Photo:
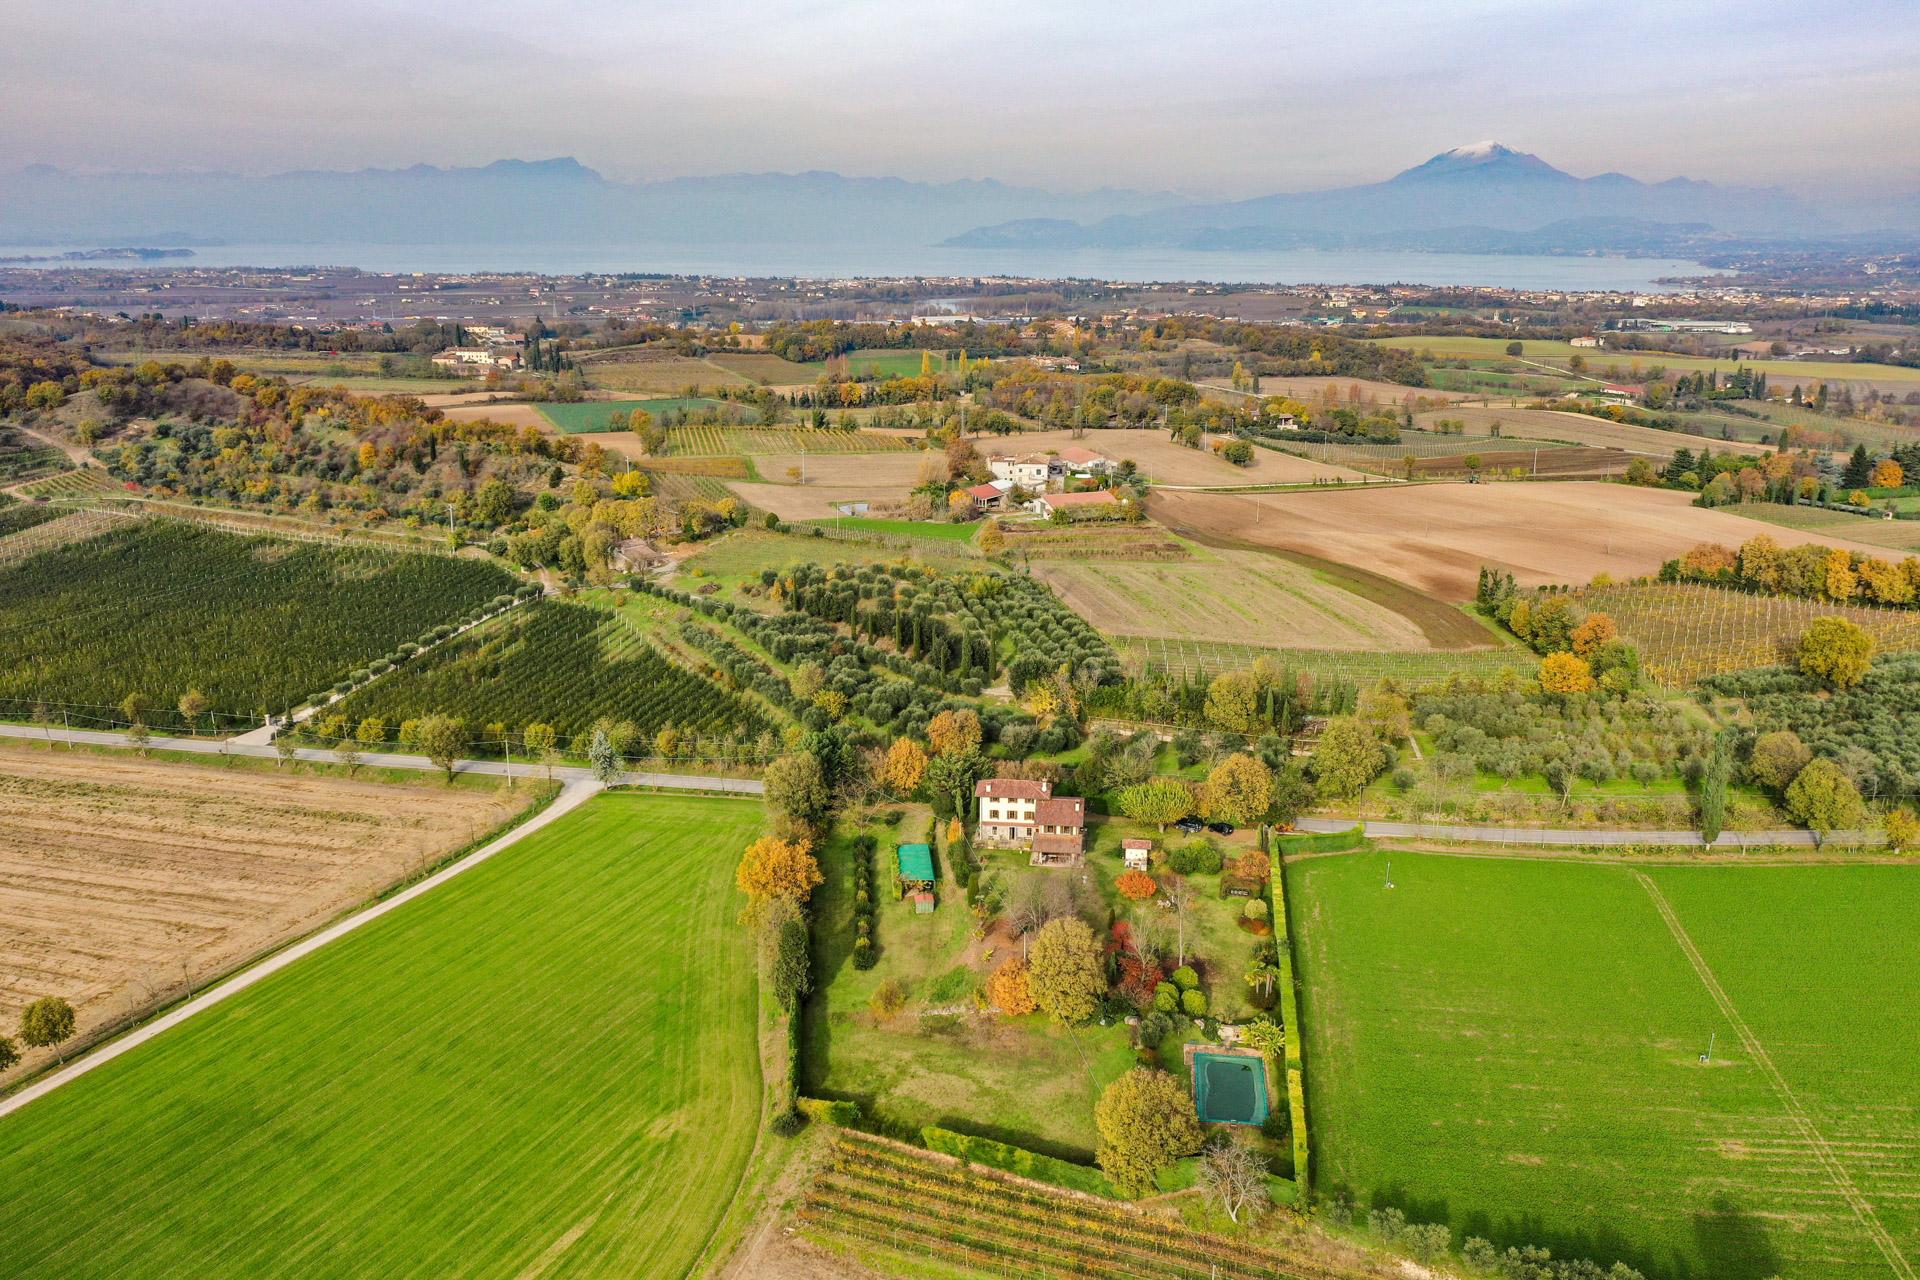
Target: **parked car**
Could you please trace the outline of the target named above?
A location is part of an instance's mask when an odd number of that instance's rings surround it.
[[[1224,822],[1213,822],[1206,824],[1206,830],[1216,835],[1227,836],[1233,835],[1236,829],[1232,824]]]
[[[1197,834],[1206,829],[1206,824],[1198,818],[1189,816],[1178,820],[1175,824],[1177,830],[1185,834],[1192,835]]]

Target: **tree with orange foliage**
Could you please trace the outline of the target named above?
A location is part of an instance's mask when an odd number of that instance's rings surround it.
[[[741,891],[749,895],[751,912],[771,898],[783,897],[804,903],[824,878],[806,840],[785,840],[769,835],[754,841],[745,851],[737,869],[736,882]]]
[[[1012,1017],[1036,1012],[1038,1005],[1031,993],[1028,968],[1025,960],[1015,957],[1002,964],[989,978],[986,989],[990,1004]]]
[[[1583,658],[1571,652],[1557,652],[1544,657],[1540,664],[1538,678],[1543,691],[1555,694],[1573,694],[1590,692],[1596,687],[1589,663]]]
[[[1682,568],[1689,577],[1713,577],[1725,572],[1732,572],[1737,568],[1738,560],[1735,551],[1716,543],[1700,543],[1689,550],[1681,559]]]
[[[911,738],[898,738],[889,746],[880,773],[881,782],[891,792],[902,797],[910,795],[918,789],[925,773],[928,761],[926,752]]]
[[[1613,619],[1605,612],[1592,612],[1572,631],[1570,639],[1573,653],[1582,658],[1590,658],[1603,645],[1618,637],[1618,629]]]
[[[1129,869],[1120,875],[1114,885],[1122,895],[1132,900],[1143,901],[1151,897],[1157,892],[1158,886],[1154,879],[1146,873],[1136,869]]]
[[[1891,458],[1880,461],[1875,467],[1870,476],[1871,487],[1889,489],[1902,487],[1905,482],[1905,471],[1903,465]]]

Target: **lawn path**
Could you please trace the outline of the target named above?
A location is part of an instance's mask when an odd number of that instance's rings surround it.
[[[1,1101],[0,1119],[141,1045],[190,1018],[245,991],[271,975],[479,865],[572,810],[603,789],[596,780],[572,780],[544,810],[477,851],[424,880],[380,902],[278,952],[227,981],[195,996],[165,1015],[90,1052]]]
[[[1658,886],[1646,873],[1635,870],[1634,876],[1649,895],[1687,959],[1754,1061],[1763,1069],[1788,1114],[1896,1275],[1905,1280],[1915,1280],[1915,1270],[1881,1223],[1871,1204],[1865,1199],[1749,1025],[1744,1020]]]

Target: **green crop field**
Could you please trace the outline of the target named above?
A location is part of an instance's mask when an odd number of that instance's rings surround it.
[[[760,806],[741,800],[605,795],[485,864],[1,1122],[0,1197],[6,1206],[9,1264],[24,1274],[73,1277],[684,1276],[693,1267],[728,1208],[755,1143],[761,1096],[752,951],[735,920],[734,856],[760,827]]]
[[[136,690],[152,702],[155,728],[174,723],[173,706],[189,688],[199,688],[216,712],[237,716],[288,707],[438,625],[452,623],[518,585],[511,576],[490,564],[431,554],[410,554],[236,535],[178,521],[155,519],[130,522],[84,541],[55,547],[0,570],[0,648],[16,657],[0,668],[0,697],[109,707]]]
[[[1163,672],[1213,675],[1248,668],[1263,657],[1289,668],[1310,672],[1317,677],[1370,684],[1384,678],[1407,684],[1441,683],[1454,676],[1495,679],[1508,670],[1525,677],[1538,663],[1528,652],[1514,647],[1459,651],[1374,652],[1268,647],[1235,642],[1158,637],[1110,636],[1111,643],[1132,668],[1149,665]]]
[[[1920,368],[1866,363],[1767,359],[1733,361],[1649,351],[1581,349],[1559,340],[1525,340],[1519,360],[1562,365],[1575,355],[1585,358],[1588,376],[1600,376],[1605,369],[1616,366],[1625,371],[1636,365],[1643,371],[1657,365],[1673,372],[1717,370],[1724,374],[1742,366],[1773,379],[1889,383],[1920,386]],[[1504,354],[1508,339],[1450,336],[1385,337],[1374,341],[1443,358],[1481,359],[1499,362],[1516,360]]]
[[[1913,1107],[1919,1039],[1909,1018],[1888,1015],[1920,1001],[1912,919],[1920,909],[1920,869],[1897,866],[1654,866],[1433,856],[1399,851],[1298,861],[1286,871],[1305,994],[1306,1055],[1318,1191],[1350,1193],[1499,1243],[1543,1243],[1562,1255],[1626,1261],[1652,1276],[1718,1280],[1895,1275],[1885,1249],[1920,1260],[1920,1115]]]
[[[647,740],[667,724],[711,738],[750,739],[770,726],[765,710],[674,664],[651,646],[635,624],[589,605],[539,601],[473,629],[367,685],[334,708],[354,720],[375,715],[392,727],[405,720],[441,711],[462,718],[474,730],[497,722],[516,732],[532,721],[553,724],[564,739],[582,733],[600,716],[631,721]]]
[[[854,533],[862,532],[902,537],[958,543],[969,543],[981,527],[976,523],[945,523],[862,517],[842,517],[827,521],[803,522],[799,527],[805,528],[820,523],[831,530]]]
[[[668,413],[690,414],[710,410],[725,410],[733,407],[717,400],[677,398],[569,402],[538,402],[533,406],[560,431],[570,434],[586,434],[627,429],[624,420],[618,428],[611,425],[614,415],[626,416],[636,409],[644,410],[657,418]]]

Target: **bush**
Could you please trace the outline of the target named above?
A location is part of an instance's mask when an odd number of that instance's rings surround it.
[[[1267,903],[1260,899],[1248,899],[1243,909],[1243,916],[1250,921],[1263,922],[1267,919],[1269,913]]]
[[[863,938],[857,942],[853,950],[852,961],[855,968],[859,970],[869,970],[877,964],[877,953],[871,942]]]
[[[810,1120],[825,1122],[841,1127],[850,1127],[859,1121],[862,1112],[857,1104],[848,1100],[830,1100],[802,1097],[797,1100],[797,1109]]]
[[[1165,1011],[1155,1011],[1142,1016],[1137,1028],[1138,1041],[1143,1047],[1156,1048],[1172,1034],[1173,1022]]]
[[[1175,872],[1182,875],[1201,874],[1217,874],[1225,864],[1220,850],[1212,841],[1202,838],[1173,849],[1168,856],[1168,865]]]
[[[791,1107],[776,1114],[769,1124],[770,1130],[778,1136],[787,1137],[796,1136],[806,1125],[806,1116],[796,1108]]]
[[[1192,991],[1198,989],[1199,981],[1196,971],[1190,966],[1183,965],[1172,972],[1171,981],[1175,987],[1182,991]]]
[[[928,1125],[921,1131],[923,1143],[930,1150],[1035,1180],[1100,1197],[1118,1199],[1119,1194],[1107,1177],[1097,1169],[1072,1163],[990,1139],[963,1134]]]
[[[1186,990],[1181,994],[1180,1001],[1182,1012],[1191,1017],[1202,1017],[1206,1015],[1208,1007],[1208,1002],[1204,993],[1198,990]]]
[[[1178,998],[1175,992],[1168,990],[1156,991],[1153,1001],[1153,1008],[1156,1013],[1171,1014],[1178,1008]]]

